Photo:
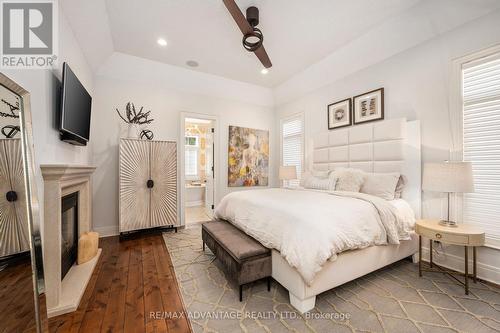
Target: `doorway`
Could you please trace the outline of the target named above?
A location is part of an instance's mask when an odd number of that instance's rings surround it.
[[[216,130],[216,120],[213,116],[203,115],[183,114],[181,128],[181,174],[181,217],[183,224],[187,226],[208,221],[212,219],[215,206],[216,176],[215,167],[216,145],[215,134]]]

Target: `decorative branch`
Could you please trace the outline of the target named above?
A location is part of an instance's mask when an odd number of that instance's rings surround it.
[[[19,118],[19,114],[16,114],[15,111],[19,111],[19,103],[20,102],[16,101],[16,105],[13,105],[7,101],[3,99],[1,99],[1,102],[9,106],[10,110],[10,113],[7,113],[0,111],[0,116],[5,117],[15,118]]]
[[[20,132],[20,126],[11,125],[7,125],[2,128],[0,132],[7,138],[14,138],[15,135],[19,132]]]
[[[116,111],[119,116],[125,123],[130,124],[134,124],[141,125],[148,124],[152,123],[154,119],[148,119],[150,115],[151,111],[144,112],[142,106],[138,112],[137,112],[134,104],[130,102],[129,101],[126,105],[125,109],[125,113],[124,117],[116,107]]]

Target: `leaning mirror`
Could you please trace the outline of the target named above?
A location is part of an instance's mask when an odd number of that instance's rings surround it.
[[[34,175],[33,146],[31,127],[30,98],[28,92],[0,72],[0,332],[48,332],[44,292],[42,251],[39,224],[39,216],[37,196]]]

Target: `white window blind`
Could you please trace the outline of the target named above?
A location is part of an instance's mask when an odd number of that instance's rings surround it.
[[[186,136],[185,139],[185,175],[192,178],[198,176],[198,136]]]
[[[185,154],[185,175],[193,177],[197,176],[198,154],[197,148],[193,149],[191,147],[189,148],[186,147]]]
[[[291,118],[284,119],[281,123],[282,125],[281,129],[282,137],[281,139],[282,145],[281,149],[282,153],[282,165],[287,166],[296,166],[297,176],[300,179],[303,169],[303,158],[304,152],[303,141],[304,132],[303,115],[298,115]],[[300,180],[292,180],[288,182],[291,185],[298,185]]]
[[[500,246],[500,52],[481,59],[462,65],[463,91],[463,148],[464,160],[472,162],[474,176],[475,192],[464,195],[464,222],[478,225],[485,230],[487,244],[495,247]]]

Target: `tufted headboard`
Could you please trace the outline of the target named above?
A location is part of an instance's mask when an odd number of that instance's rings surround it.
[[[361,169],[367,172],[399,172],[407,177],[408,182],[403,192],[403,198],[410,203],[417,217],[420,217],[421,207],[421,168],[420,121],[408,121],[402,118],[369,123],[341,129],[333,130],[316,135],[313,140],[313,169],[318,170],[332,170],[337,167],[347,167]]]

